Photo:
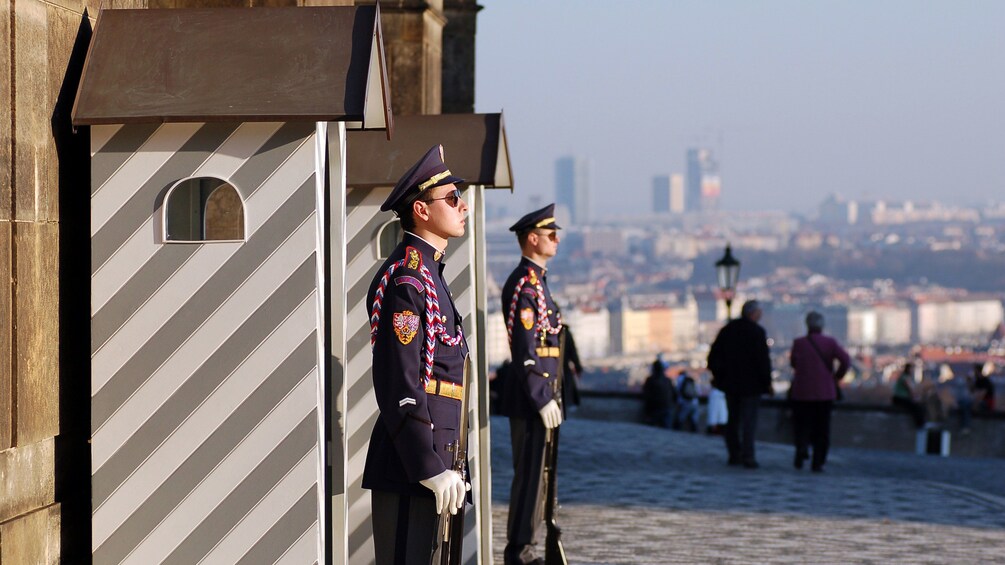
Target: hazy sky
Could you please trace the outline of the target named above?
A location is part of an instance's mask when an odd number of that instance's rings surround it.
[[[784,209],[808,213],[828,194],[969,203],[1005,200],[1005,1],[995,0],[731,0],[482,0],[477,29],[476,110],[482,112],[504,111],[516,186],[513,197],[494,193],[492,201],[523,212],[528,195],[541,195],[546,203],[554,198],[554,160],[562,155],[579,155],[592,159],[591,201],[594,217],[649,208],[652,176],[684,171],[686,147],[710,146],[720,159],[725,209]]]

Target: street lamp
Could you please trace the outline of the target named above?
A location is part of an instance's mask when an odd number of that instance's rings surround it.
[[[740,266],[740,262],[734,258],[731,252],[731,247],[728,243],[723,257],[715,263],[716,272],[719,289],[725,301],[727,310],[727,322],[731,317],[731,305],[739,275]]]

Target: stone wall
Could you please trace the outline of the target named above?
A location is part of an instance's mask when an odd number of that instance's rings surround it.
[[[915,451],[916,432],[911,418],[907,413],[892,407],[843,403],[837,403],[832,416],[832,445],[838,447],[850,447],[909,452]],[[953,413],[944,426],[950,433],[950,456],[1005,457],[1005,414],[999,413],[992,416],[974,416],[970,433],[961,433]],[[580,406],[571,417],[601,420],[641,422],[641,395],[634,393],[601,393],[585,391]],[[783,400],[762,400],[758,423],[757,438],[761,441],[792,444],[792,430],[790,416]],[[705,404],[700,406],[699,421],[704,432]]]
[[[0,139],[0,479],[0,563],[56,563],[86,558],[90,534],[88,493],[89,461],[87,454],[88,412],[88,338],[86,282],[89,276],[87,238],[88,180],[86,131],[74,132],[68,120],[93,21],[84,15],[96,13],[99,3],[86,0],[0,0]],[[69,519],[75,529],[63,528]]]

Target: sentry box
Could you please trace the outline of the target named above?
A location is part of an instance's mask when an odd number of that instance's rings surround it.
[[[92,550],[94,563],[207,563],[340,562],[345,551],[344,526],[332,521],[346,509],[329,507],[335,490],[328,462],[331,399],[330,320],[345,314],[330,310],[330,297],[344,292],[331,286],[329,256],[342,254],[346,208],[337,205],[340,217],[329,218],[330,194],[345,195],[346,130],[375,128],[386,144],[392,126],[378,9],[374,6],[231,9],[108,10],[100,12],[72,113],[74,125],[91,127],[91,386]]]

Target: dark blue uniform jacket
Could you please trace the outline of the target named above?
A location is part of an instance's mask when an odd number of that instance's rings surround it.
[[[502,412],[507,416],[521,418],[537,417],[539,410],[553,398],[553,386],[559,367],[559,357],[547,355],[554,352],[559,344],[559,335],[542,334],[539,330],[537,291],[535,286],[528,281],[521,289],[512,321],[512,339],[510,347],[512,363],[503,393]],[[543,289],[546,309],[545,314],[553,327],[558,327],[558,308],[552,298],[546,283],[544,270],[525,256],[503,285],[502,302],[504,321],[509,317],[512,300],[519,280],[532,273]]]
[[[391,264],[406,257],[406,264],[393,273],[385,289],[376,340],[373,349],[372,378],[379,414],[371,436],[362,479],[363,488],[413,495],[432,497],[432,492],[419,484],[420,480],[432,477],[451,467],[454,456],[444,448],[459,438],[461,400],[426,393],[423,384],[423,353],[425,346],[425,295],[422,276],[409,255],[415,249],[434,279],[444,326],[450,336],[457,336],[456,327],[461,321],[442,276],[443,264],[434,259],[435,248],[416,236],[407,232],[403,240],[377,272],[369,290],[366,303],[368,320],[380,280]],[[466,343],[448,346],[436,339],[433,378],[461,385],[464,355],[468,352]]]

